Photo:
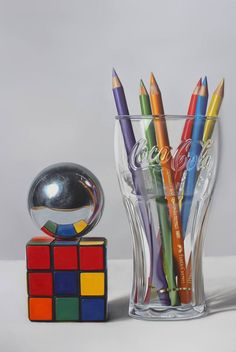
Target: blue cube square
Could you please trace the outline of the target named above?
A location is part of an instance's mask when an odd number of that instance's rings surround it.
[[[54,294],[57,296],[64,296],[68,295],[72,296],[74,295],[78,295],[79,290],[78,287],[78,272],[76,271],[55,271],[54,274]]]
[[[105,302],[103,298],[84,298],[82,299],[81,300],[81,320],[84,321],[105,321]]]

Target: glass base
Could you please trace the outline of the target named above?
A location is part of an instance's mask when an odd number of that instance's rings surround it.
[[[207,315],[207,309],[205,303],[204,305],[190,306],[191,305],[181,306],[178,308],[168,307],[162,308],[150,305],[145,307],[134,305],[129,307],[129,315],[133,318],[147,320],[167,321],[184,320],[199,318]]]

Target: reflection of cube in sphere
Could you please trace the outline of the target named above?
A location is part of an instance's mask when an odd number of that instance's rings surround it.
[[[30,214],[37,226],[49,235],[60,238],[71,238],[84,235],[90,231],[99,221],[102,214],[104,203],[104,198],[101,186],[97,178],[87,169],[79,165],[71,163],[62,163],[53,165],[43,170],[34,180],[30,189],[28,197],[28,206]]]

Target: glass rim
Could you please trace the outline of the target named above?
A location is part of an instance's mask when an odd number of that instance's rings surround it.
[[[155,119],[160,120],[165,120],[163,119],[172,120],[188,120],[186,119],[193,120],[197,116],[195,115],[181,115],[166,114],[162,115],[117,115],[116,114],[115,119],[119,120],[126,119],[137,121],[146,119],[149,120]],[[197,115],[207,120],[211,120],[215,121],[219,120],[220,116],[213,116]]]

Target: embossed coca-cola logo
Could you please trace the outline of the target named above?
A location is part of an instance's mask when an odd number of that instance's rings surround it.
[[[178,171],[180,171],[185,170],[188,162],[188,156],[191,145],[191,139],[188,139],[180,144],[175,153],[173,156],[172,163],[172,169]]]
[[[171,150],[172,148],[168,146],[165,146],[160,149],[156,146],[155,146],[149,151],[146,139],[142,138],[136,142],[128,158],[129,166],[132,170],[143,169],[150,167],[160,168],[165,166],[165,164],[171,162],[171,167],[173,171],[189,170],[193,168],[197,168],[197,170],[201,170],[203,168],[209,167],[210,163],[213,162],[211,150],[213,146],[213,140],[209,139],[204,145],[201,141],[193,142],[196,143],[200,153],[191,155],[190,150],[192,141],[189,139],[181,143],[172,157]]]

